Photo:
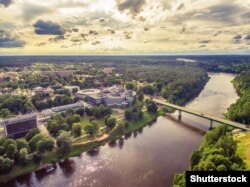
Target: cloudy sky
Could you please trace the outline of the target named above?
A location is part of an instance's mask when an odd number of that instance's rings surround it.
[[[250,0],[44,0],[40,1],[36,0],[0,0],[0,54],[5,55],[17,54],[21,55],[28,54],[70,54],[74,55],[95,54],[164,54],[197,53],[250,53]]]

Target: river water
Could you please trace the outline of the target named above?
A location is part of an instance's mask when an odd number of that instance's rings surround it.
[[[209,125],[209,121],[187,114],[183,114],[181,122],[177,120],[177,113],[163,117],[159,117],[155,123],[147,126],[140,131],[132,134],[130,136],[124,137],[124,141],[118,141],[113,144],[107,144],[101,147],[98,153],[94,154],[83,153],[80,157],[76,157],[58,164],[56,170],[49,173],[32,173],[18,178],[10,182],[5,186],[18,186],[53,187],[162,187],[171,186],[173,178],[175,173],[187,170],[189,165],[189,158],[192,151],[198,147],[203,135],[202,130],[208,129]],[[186,107],[202,112],[216,116],[221,117],[231,103],[236,102],[237,96],[231,82],[234,77],[233,75],[220,73],[221,74],[209,74],[210,80],[198,97],[186,105]],[[189,127],[198,127],[199,129]]]

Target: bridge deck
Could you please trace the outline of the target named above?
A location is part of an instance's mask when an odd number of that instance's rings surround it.
[[[223,119],[206,114],[199,112],[183,107],[166,102],[162,100],[153,98],[153,101],[161,105],[162,105],[176,109],[193,115],[204,118],[210,120],[227,125],[240,129],[245,130],[250,130],[250,129],[245,126],[245,125],[235,122],[229,120]]]

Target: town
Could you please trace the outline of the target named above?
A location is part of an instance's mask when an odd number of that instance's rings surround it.
[[[135,87],[137,81],[125,82],[122,77],[122,74],[113,67],[97,67],[90,64],[80,63],[74,66],[67,64],[54,64],[38,63],[21,67],[8,67],[1,69],[1,77],[0,114],[1,118],[0,123],[0,131],[2,150],[8,152],[7,157],[2,162],[1,171],[11,171],[8,173],[23,173],[19,168],[25,165],[29,171],[34,169],[39,170],[44,169],[49,171],[54,169],[52,163],[61,159],[78,155],[85,151],[94,151],[98,146],[107,141],[113,141],[120,138],[124,133],[128,133],[140,128],[156,119],[157,107],[155,103],[148,101],[144,107],[144,99],[143,92],[137,93]]]

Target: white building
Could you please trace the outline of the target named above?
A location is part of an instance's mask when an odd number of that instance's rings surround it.
[[[126,90],[124,88],[115,85],[115,86],[110,87],[102,90],[97,89],[93,89],[81,90],[77,92],[77,96],[83,99],[87,98],[89,103],[93,105],[105,104],[106,106],[117,107],[122,107],[127,106],[132,103],[133,99],[133,95],[132,91]]]
[[[82,101],[79,101],[79,102],[71,104],[55,107],[48,109],[42,110],[41,113],[43,117],[46,117],[56,115],[54,114],[59,113],[66,112],[68,110],[75,110],[73,111],[83,108],[89,108],[92,106],[87,103]]]

